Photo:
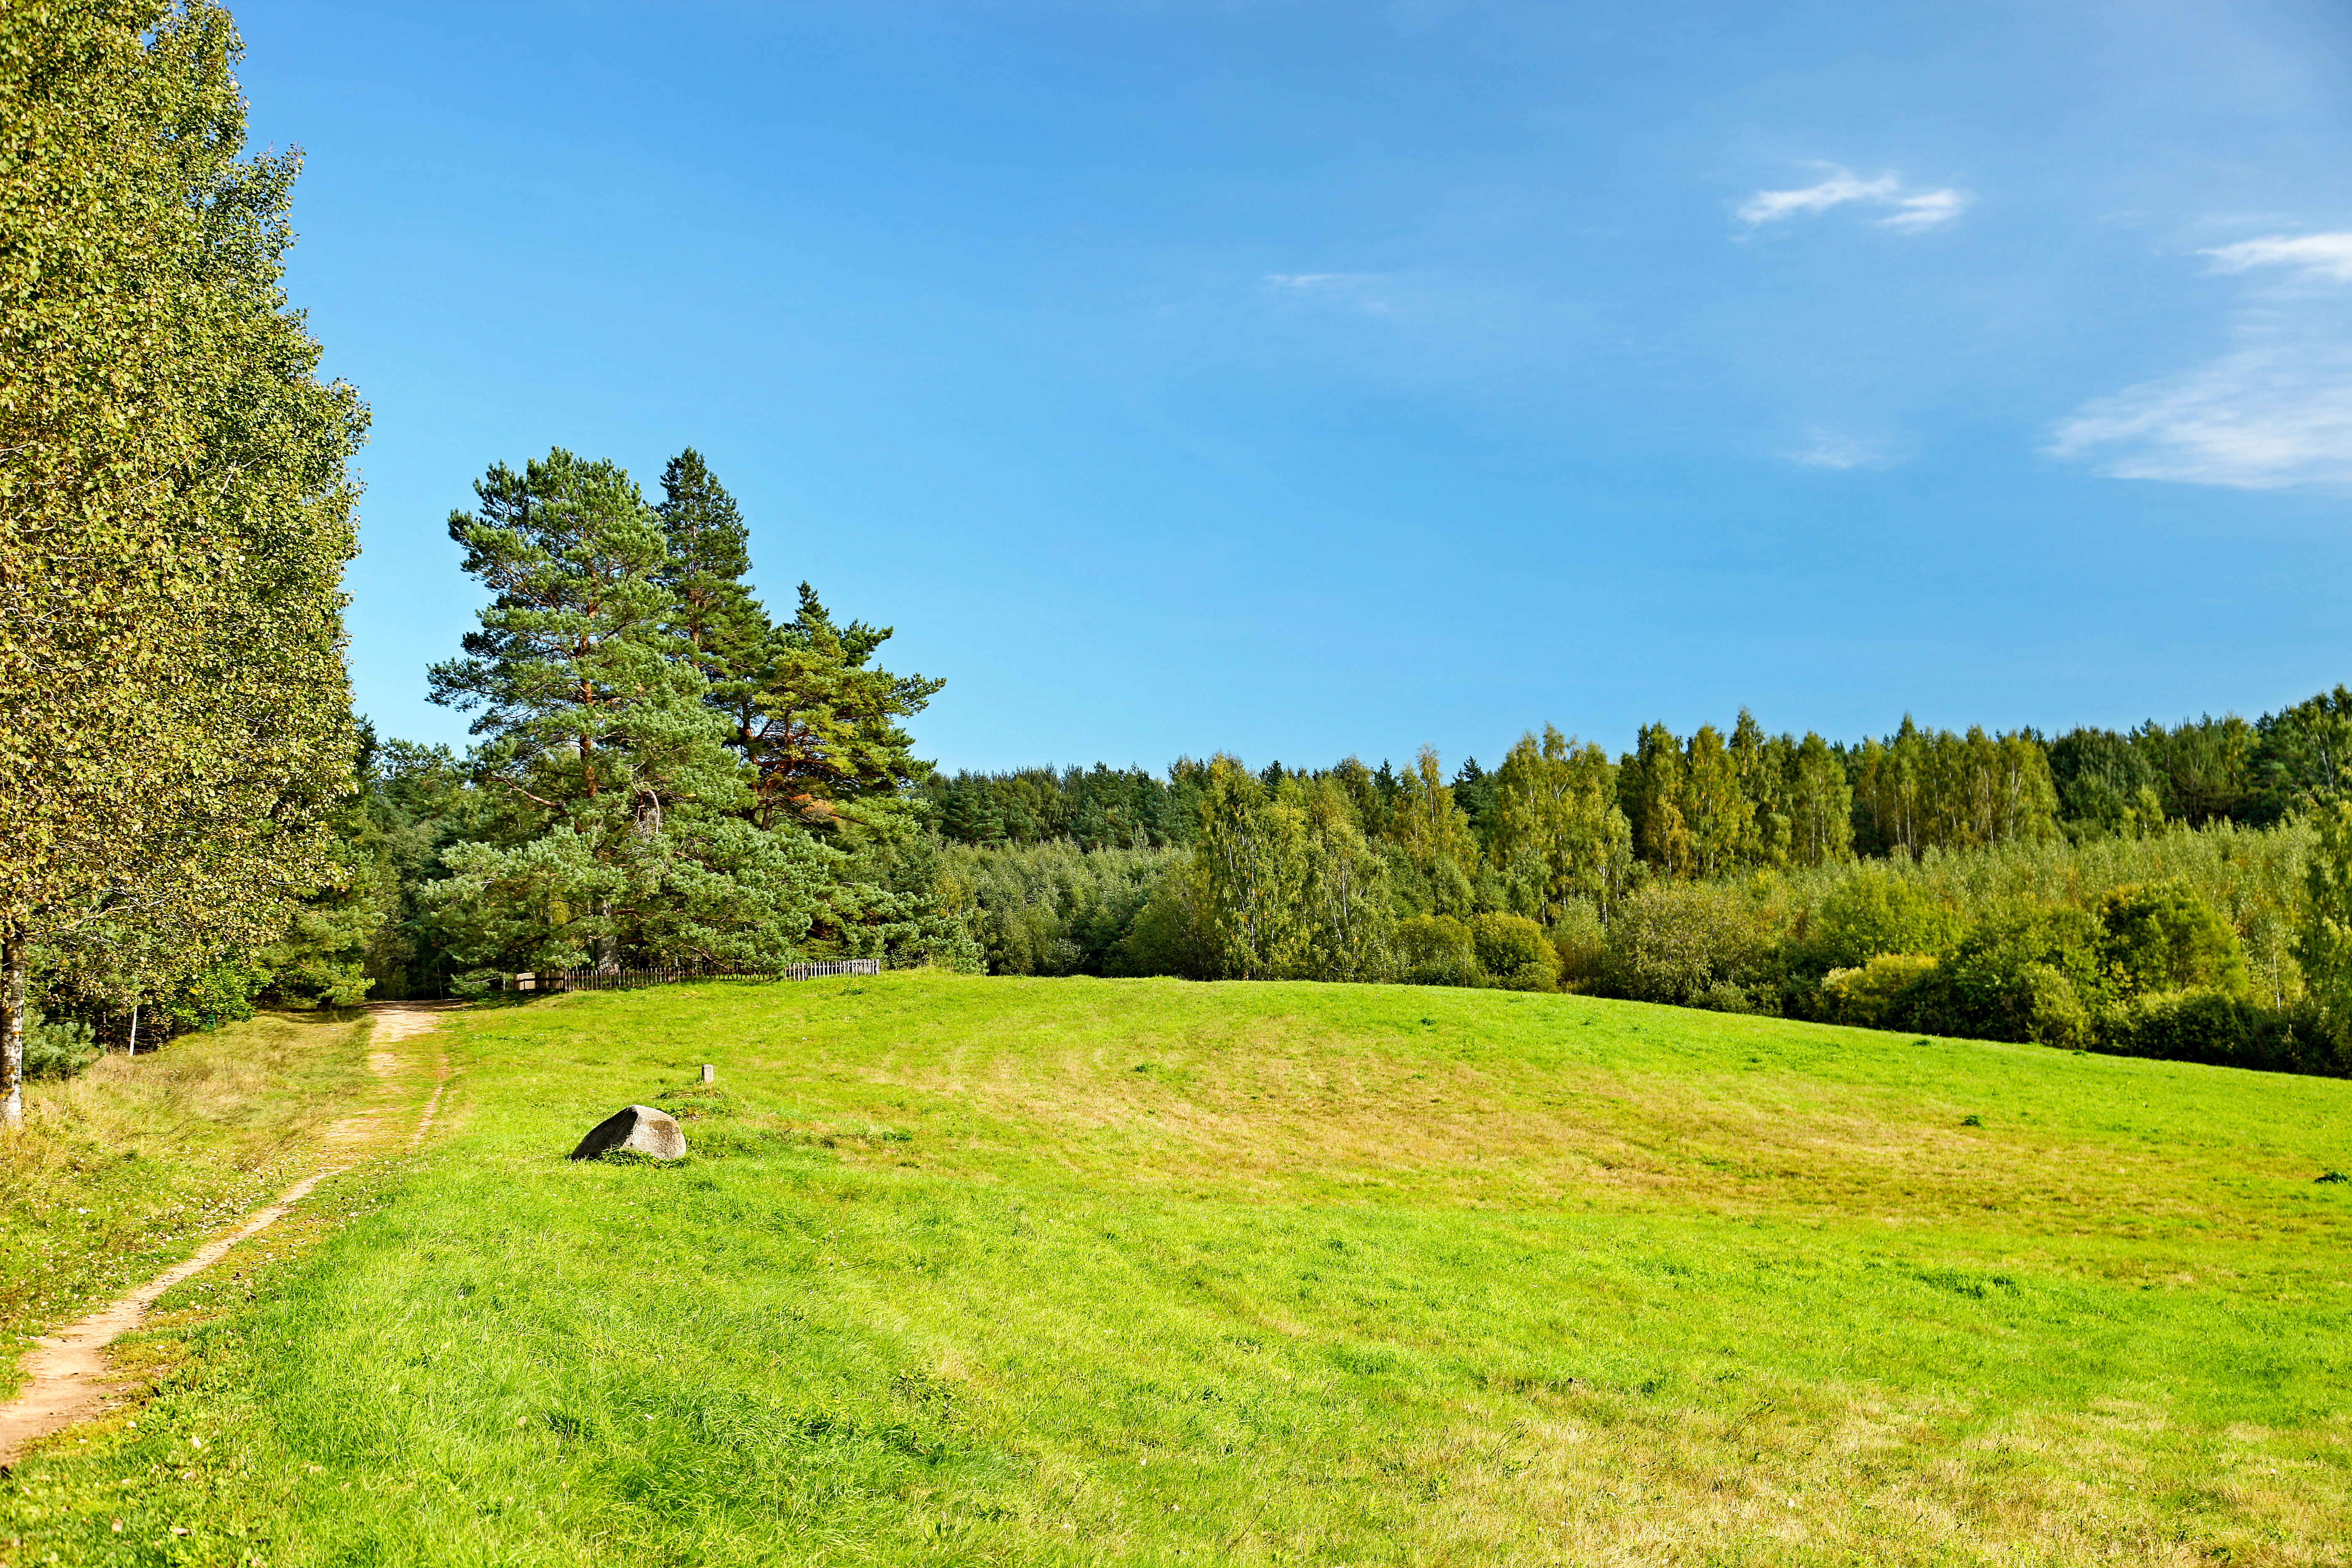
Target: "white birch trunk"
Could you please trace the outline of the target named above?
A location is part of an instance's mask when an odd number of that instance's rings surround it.
[[[26,944],[21,926],[0,930],[0,1124],[13,1130],[21,1127],[23,1119],[23,1059],[25,1024]]]

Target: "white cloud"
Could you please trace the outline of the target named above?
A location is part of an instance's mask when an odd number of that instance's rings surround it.
[[[1785,454],[1790,460],[1803,466],[1845,470],[1860,468],[1885,468],[1893,461],[1884,443],[1846,436],[1816,426],[1809,431],[1810,444],[1803,448]]]
[[[1267,287],[1281,295],[1350,307],[1372,314],[1389,314],[1392,307],[1381,292],[1382,280],[1378,274],[1342,272],[1287,274],[1271,273],[1265,276]]]
[[[1892,175],[1863,182],[1841,168],[1832,177],[1811,186],[1800,189],[1759,192],[1738,208],[1738,216],[1747,222],[1759,225],[1790,216],[1813,214],[1853,201],[1880,201],[1893,199],[1900,184]]]
[[[2062,458],[2095,458],[2101,472],[2113,477],[2263,489],[2315,483],[2352,483],[2352,347],[2283,342],[2245,348],[2178,377],[2144,384],[2089,404],[2057,428],[2052,451]]]
[[[1883,226],[1915,232],[1936,226],[1958,216],[1968,201],[1962,193],[1948,187],[1899,198],[1895,214],[1872,221]]]
[[[2109,476],[2254,489],[2352,484],[2352,307],[2340,289],[2250,288],[2237,312],[2237,348],[2198,367],[2091,401],[2055,428],[2050,450],[2056,456],[2089,459]],[[2305,284],[2352,283],[2352,233],[2263,237],[2204,251],[2219,272],[2247,272],[2258,268],[2292,268]]]
[[[1871,180],[1862,180],[1842,166],[1823,165],[1832,170],[1829,177],[1813,185],[1797,189],[1759,192],[1739,206],[1737,215],[1753,227],[1795,216],[1814,215],[1852,202],[1895,208],[1891,215],[1872,220],[1876,224],[1906,232],[1919,232],[1937,226],[1958,216],[1968,203],[1966,195],[1949,187],[1905,195],[1901,180],[1891,173]]]
[[[2200,252],[2213,258],[2216,271],[2241,271],[2262,266],[2281,265],[2296,268],[2313,280],[2352,282],[2352,232],[2257,238]]]

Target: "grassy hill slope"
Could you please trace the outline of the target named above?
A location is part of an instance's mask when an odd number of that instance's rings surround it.
[[[345,1182],[332,1202],[352,1218],[233,1311],[190,1315],[186,1362],[139,1421],[25,1466],[0,1512],[25,1561],[517,1563],[1069,1563],[2140,1562],[2344,1563],[2352,1535],[2352,1186],[2313,1180],[2352,1161],[2352,1083],[1820,1027],[1570,997],[1384,987],[970,979],[919,973],[874,980],[572,996],[454,1016],[452,1121],[421,1160]],[[564,1162],[584,1128],[632,1099],[677,1110],[698,1152],[677,1167]]]

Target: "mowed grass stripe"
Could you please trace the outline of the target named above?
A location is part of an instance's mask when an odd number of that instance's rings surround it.
[[[449,1129],[414,1167],[352,1188],[360,1218],[280,1272],[250,1307],[194,1328],[189,1369],[131,1429],[30,1466],[2,1530],[67,1561],[108,1561],[138,1540],[273,1562],[2345,1562],[2352,1406],[2345,1189],[2311,1179],[2341,1163],[2352,1085],[1548,997],[1369,987],[977,980],[917,973],[876,981],[589,994],[455,1017]],[[564,1163],[581,1129],[639,1098],[677,1109],[698,1152],[680,1167]]]

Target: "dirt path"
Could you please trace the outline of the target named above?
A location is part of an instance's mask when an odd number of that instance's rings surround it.
[[[52,1335],[37,1338],[23,1362],[27,1382],[16,1398],[0,1406],[0,1469],[11,1466],[33,1441],[103,1413],[121,1390],[104,1352],[118,1337],[139,1327],[152,1304],[168,1289],[209,1267],[242,1242],[272,1225],[323,1181],[390,1147],[383,1124],[397,1104],[383,1104],[333,1122],[324,1133],[322,1152],[341,1162],[304,1177],[247,1219],[237,1230],[207,1243],[190,1258]],[[436,1030],[439,1013],[453,1004],[381,1003],[368,1005],[373,1020],[367,1065],[377,1077],[379,1100],[404,1100],[425,1061],[421,1053],[386,1048]],[[436,1115],[449,1073],[446,1054],[436,1052],[434,1087],[407,1144],[419,1143]]]

